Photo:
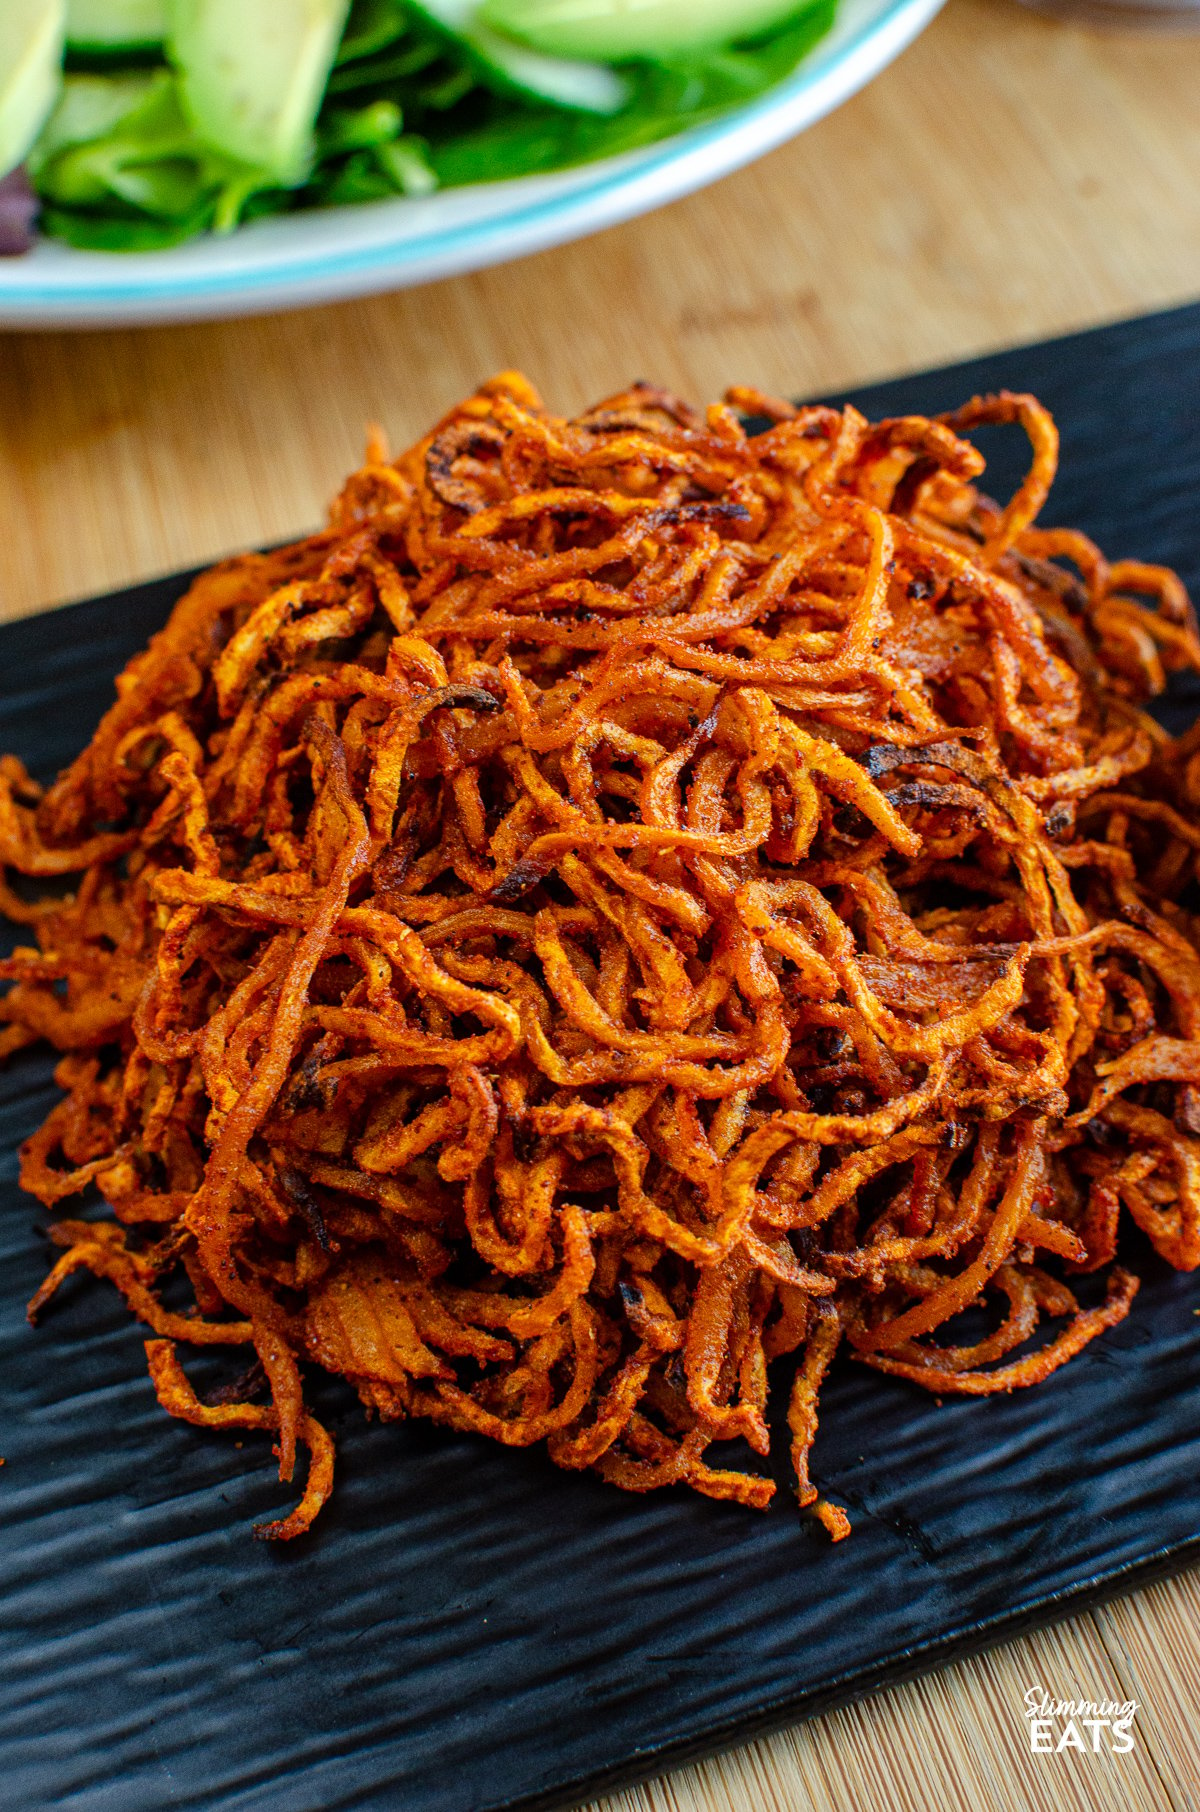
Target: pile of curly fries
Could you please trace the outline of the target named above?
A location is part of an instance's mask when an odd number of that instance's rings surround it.
[[[2,1050],[50,1040],[66,1096],[22,1150],[22,1184],[50,1208],[95,1186],[112,1217],[55,1221],[60,1256],[30,1313],[80,1268],[109,1279],[150,1330],[149,1369],[164,1408],[200,1426],[274,1430],[282,1479],[311,1452],[302,1502],[260,1533],[287,1539],[307,1529],[332,1489],[332,1442],[305,1406],[303,1365],[342,1375],[383,1419],[417,1416],[548,1454],[635,1492],[672,1483],[761,1508],[776,1489],[765,1471],[712,1463],[711,1442],[768,1454],[768,1366],[790,1355],[792,1460],[800,1495],[837,1539],[849,1526],[808,1477],[820,1387],[838,1348],[940,1394],[1001,1392],[1040,1381],[1129,1311],[1138,1279],[1114,1263],[1122,1205],[1162,1258],[1186,1270],[1200,1262],[1199,732],[1173,742],[1138,706],[1200,657],[1192,607],[1169,571],[1105,558],[1082,534],[1033,527],[1056,467],[1056,429],[1030,396],[978,398],[948,417],[884,420],[737,391],[703,415],[642,385],[569,422],[548,414],[523,378],[504,374],[394,463],[376,446],[336,502],[328,530],[282,552],[227,561],[200,579],[118,681],[117,699],[82,756],[44,793],[11,756],[0,765],[0,860],[20,877],[79,877],[53,899],[10,879],[2,905],[37,937],[3,964]],[[962,434],[986,423],[1021,423],[1034,448],[1030,474],[1004,509],[975,490],[983,459]],[[176,1345],[246,1348],[240,1384],[197,1395]],[[936,1333],[978,1303],[995,1308],[983,1338],[947,1345]],[[1069,1280],[1105,1268],[1107,1289],[1081,1305]],[[195,1306],[168,1308],[162,1286],[183,1273]]]

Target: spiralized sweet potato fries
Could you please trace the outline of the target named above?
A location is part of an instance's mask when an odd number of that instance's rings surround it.
[[[417,1416],[548,1454],[635,1492],[680,1481],[712,1496],[765,1507],[773,1479],[708,1448],[735,1440],[766,1457],[769,1363],[791,1356],[791,1458],[799,1494],[837,1539],[849,1525],[808,1476],[821,1385],[837,1349],[940,1393],[989,1394],[1039,1382],[1129,1312],[1138,1279],[1114,1264],[1121,1207],[1174,1267],[1200,1262],[1200,971],[1194,903],[1200,848],[1200,733],[1173,742],[1138,708],[1176,668],[1200,668],[1194,613],[1171,572],[1105,558],[1082,534],[1034,527],[1056,468],[1057,433],[1031,396],[978,398],[948,417],[883,420],[736,391],[704,415],[641,385],[568,422],[550,415],[522,377],[503,374],[394,463],[374,445],[320,534],[281,552],[226,561],[199,580],[117,682],[117,698],[85,752],[43,793],[12,756],[0,763],[0,860],[20,877],[79,877],[50,898],[9,877],[2,903],[38,940],[4,962],[3,1051],[49,1039],[65,1097],[22,1150],[22,1184],[52,1210],[95,1186],[112,1216],[54,1220],[59,1257],[30,1314],[79,1269],[110,1279],[148,1328],[149,1371],[165,1409],[200,1426],[273,1430],[283,1480],[310,1450],[302,1502],[260,1533],[287,1539],[307,1529],[332,1488],[332,1442],[304,1402],[303,1365],[342,1375],[382,1419]],[[1004,508],[981,495],[973,428],[1019,423],[1034,450],[1028,476]],[[176,1345],[242,1348],[239,1383],[199,1396]],[[966,1345],[938,1332],[979,1303],[995,1312]],[[191,1309],[163,1301],[170,1280],[187,1279]]]

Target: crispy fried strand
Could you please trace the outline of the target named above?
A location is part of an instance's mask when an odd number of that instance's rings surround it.
[[[1125,1217],[1176,1267],[1200,1264],[1200,742],[1166,738],[1141,708],[1175,670],[1200,666],[1195,616],[1174,574],[1133,560],[1110,565],[1082,534],[1034,527],[1058,458],[1055,424],[1032,396],[979,397],[938,421],[793,406],[741,389],[703,415],[645,385],[563,421],[511,372],[486,385],[394,463],[375,445],[319,535],[279,552],[226,562],[199,580],[118,682],[117,699],[84,753],[44,791],[13,756],[0,759],[0,905],[28,940],[0,964],[0,1056],[49,1040],[64,1098],[22,1148],[22,1183],[49,1208],[98,1191],[112,1216],[53,1223],[61,1255],[30,1307],[31,1318],[79,1271],[108,1279],[150,1331],[148,1366],[163,1407],[198,1426],[273,1430],[282,1478],[307,1446],[308,1480],[296,1510],[258,1532],[282,1540],[306,1531],[333,1488],[333,1443],[305,1407],[304,1365],[342,1376],[379,1417],[425,1416],[641,1490],[674,1483],[751,1507],[770,1502],[769,1364],[790,1367],[790,1448],[799,1499],[838,1541],[850,1524],[809,1475],[822,1386],[838,1351],[938,1393],[984,1395],[1038,1382],[1130,1312],[1138,1279],[1114,1262]],[[199,1401],[176,1358],[176,1343],[247,1348],[269,1403],[241,1402],[245,1380]],[[1026,432],[1030,473],[1005,505],[977,489],[984,462],[966,435],[988,423]],[[747,1464],[711,1464],[712,1442],[744,1441]],[[18,876],[57,882],[42,900]]]

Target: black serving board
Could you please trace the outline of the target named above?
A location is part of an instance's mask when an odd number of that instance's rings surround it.
[[[319,1387],[340,1447],[337,1495],[311,1539],[280,1550],[251,1540],[250,1524],[290,1500],[273,1478],[266,1440],[233,1441],[170,1421],[153,1400],[137,1328],[105,1286],[75,1280],[35,1332],[22,1312],[47,1263],[37,1208],[16,1190],[16,1146],[54,1100],[48,1059],[29,1055],[0,1074],[0,1523],[0,1807],[78,1812],[332,1812],[346,1807],[448,1812],[560,1806],[945,1661],[1195,1558],[1200,1543],[1200,1284],[1148,1260],[1132,1316],[1041,1388],[999,1400],[945,1402],[846,1362],[827,1387],[814,1468],[823,1490],[852,1510],[854,1537],[836,1548],[781,1494],[765,1516],[673,1491],[638,1500],[526,1454],[428,1428],[370,1426],[347,1391]],[[1065,468],[1047,520],[1082,524],[1114,554],[1164,559],[1200,580],[1200,306],[877,386],[854,399],[872,413],[937,410],[999,384],[1040,392],[1062,424]],[[113,672],[161,621],[183,582],[176,577],[0,630],[0,741],[47,777],[79,747],[109,697]]]

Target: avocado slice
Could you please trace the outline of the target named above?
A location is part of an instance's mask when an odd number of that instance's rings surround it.
[[[110,56],[114,53],[151,50],[161,45],[165,35],[165,0],[67,0],[66,40],[69,48],[86,54]]]
[[[569,110],[605,115],[617,112],[628,98],[627,85],[611,70],[598,63],[541,54],[496,32],[483,22],[475,0],[408,0],[410,11],[425,24],[450,38],[477,68],[488,85],[528,103],[549,104]]]
[[[60,84],[65,31],[65,0],[6,0],[0,7],[0,177],[6,174],[22,161],[56,100]]]
[[[483,0],[479,17],[486,24],[547,54],[614,62],[637,59],[669,60],[693,51],[758,36],[782,24],[802,9],[806,0]]]
[[[213,148],[264,171],[284,186],[303,180],[311,155],[313,126],[348,13],[348,0],[167,0],[168,53],[179,74],[183,105],[198,134]]]

